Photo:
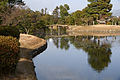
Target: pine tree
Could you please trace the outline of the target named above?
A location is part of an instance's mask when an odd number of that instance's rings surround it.
[[[94,17],[95,20],[98,20],[96,19],[100,20],[101,18],[105,18],[103,19],[107,18],[113,14],[110,12],[112,8],[112,4],[110,4],[111,0],[89,0],[87,1],[91,3],[87,5],[89,6],[87,7],[82,11],[88,12],[87,13]]]
[[[64,4],[64,6],[62,5],[60,5],[59,9],[60,7],[60,15],[62,24],[65,24],[65,16],[66,18],[69,14],[68,10],[70,10],[69,5],[68,4]]]
[[[59,15],[59,7],[57,5],[56,7],[53,11],[54,24],[57,24],[58,23]]]

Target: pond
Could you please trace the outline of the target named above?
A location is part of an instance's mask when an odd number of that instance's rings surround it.
[[[119,62],[120,56],[120,36],[112,37],[100,37],[82,36],[68,36],[70,37],[55,38],[51,38],[47,39],[48,46],[46,50],[34,58],[33,59],[35,67],[35,69],[38,80],[120,80],[120,60]]]

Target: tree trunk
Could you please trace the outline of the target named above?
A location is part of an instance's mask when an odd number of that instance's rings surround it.
[[[112,24],[113,26],[113,22],[112,20]]]
[[[25,28],[26,34],[29,34],[29,29]]]
[[[95,24],[94,20],[93,22],[93,26]]]
[[[75,26],[78,26],[76,24],[76,20],[75,22]]]
[[[116,21],[115,24],[116,25],[117,25]]]

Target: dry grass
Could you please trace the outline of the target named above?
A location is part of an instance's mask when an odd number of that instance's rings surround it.
[[[90,26],[69,26],[69,29],[72,30],[108,30],[115,29],[115,30],[119,29],[120,31],[120,26],[110,25],[92,25]]]
[[[120,26],[110,25],[94,25],[90,26],[69,26],[69,30],[68,31],[69,35],[87,35],[100,36],[109,36],[113,35],[111,36],[116,35],[120,35]]]

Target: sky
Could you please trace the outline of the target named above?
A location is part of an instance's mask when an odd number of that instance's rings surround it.
[[[39,11],[43,8],[47,8],[48,10],[46,11],[51,12],[52,12],[56,6],[67,4],[69,5],[70,9],[71,10],[68,12],[73,12],[77,10],[81,10],[86,7],[88,3],[87,0],[24,0],[25,4],[26,2],[26,6],[27,6],[33,10],[35,11]],[[113,5],[113,10],[117,10],[120,9],[120,0],[111,0],[111,2]]]

